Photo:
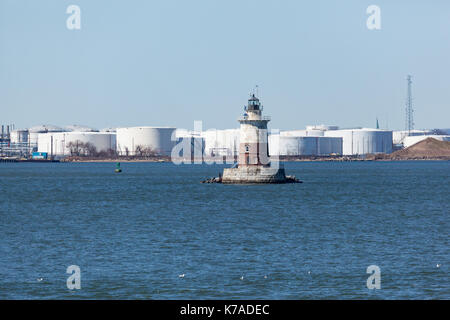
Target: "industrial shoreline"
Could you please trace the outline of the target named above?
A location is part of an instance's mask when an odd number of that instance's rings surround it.
[[[276,161],[283,162],[349,162],[372,161],[450,161],[450,142],[446,141],[439,141],[435,139],[429,138],[405,149],[397,151],[391,154],[379,153],[381,154],[369,154],[362,156],[340,156],[336,155],[332,156],[280,156],[276,157]],[[9,157],[0,157],[0,162],[28,162],[37,163],[60,162],[97,163],[115,163],[119,162],[130,163],[134,162],[139,163],[147,162],[152,163],[169,163],[173,160],[168,156],[156,155],[149,157],[97,157],[71,156],[56,160],[54,159],[33,159]],[[177,159],[178,162],[189,163],[203,163],[203,162],[228,164],[231,165],[237,162],[237,157],[229,159],[224,158],[220,159],[205,156],[201,158],[189,158]]]
[[[397,153],[390,154],[369,154],[364,157],[350,156],[335,156],[331,157],[327,156],[282,156],[278,158],[278,161],[283,162],[348,162],[371,161],[450,161],[450,154],[430,155],[427,149],[427,155],[421,154],[415,154],[402,156]],[[135,163],[143,162],[166,163],[173,161],[168,157],[157,157],[143,159],[131,158],[106,158],[102,159],[90,158],[89,159],[83,158],[66,158],[61,160],[60,162],[81,162],[85,163],[96,162],[137,162]],[[201,159],[186,159],[185,163],[202,163],[212,159],[206,157]],[[450,148],[450,144],[449,142],[441,144]],[[419,145],[414,148],[420,147],[422,145]],[[223,163],[226,164],[225,160]]]
[[[93,158],[87,159],[79,158],[75,159],[67,158],[59,160],[43,160],[21,159],[1,158],[0,162],[21,162],[44,163],[54,162],[69,163],[115,163],[119,162],[128,163],[169,163],[173,161],[165,157],[157,158],[145,159],[132,159],[110,158],[105,159]],[[362,158],[340,157],[336,157],[332,158],[324,157],[323,158],[319,157],[291,157],[287,158],[281,158],[277,161],[282,162],[344,162],[367,161],[387,161],[384,159],[368,159]],[[196,159],[194,160],[188,159],[184,162],[189,163],[202,163],[208,161],[208,159]],[[427,159],[430,160],[443,160],[441,159]],[[227,164],[225,161],[223,164]]]
[[[362,156],[329,155],[327,156],[278,156],[275,160],[282,162],[344,162],[367,161],[450,161],[450,141],[442,141],[432,138],[428,138],[409,147],[394,152],[390,154],[383,153],[373,154],[369,154]],[[144,158],[128,157],[102,158],[68,157],[62,160],[69,162],[172,162],[171,158],[167,156],[153,156]],[[200,157],[184,158],[184,163],[201,163],[204,161],[211,161],[218,160],[207,156]],[[231,160],[224,157],[220,163],[227,163]],[[237,157],[232,158],[234,163],[238,161]]]
[[[22,162],[36,160],[46,160],[66,162],[158,162],[171,161],[171,156],[175,155],[179,160],[195,158],[222,162],[222,157],[240,164],[241,166],[266,164],[267,156],[284,161],[355,161],[378,160],[447,160],[450,156],[448,148],[431,144],[427,152],[420,149],[418,154],[411,152],[396,155],[396,151],[403,151],[430,138],[443,142],[450,142],[450,129],[433,129],[415,130],[411,127],[397,131],[380,128],[377,119],[375,128],[360,127],[342,128],[337,125],[309,125],[302,129],[274,131],[269,132],[268,125],[272,118],[261,115],[264,108],[258,97],[252,94],[244,108],[243,116],[239,116],[240,128],[218,130],[214,129],[205,130],[201,129],[188,130],[180,128],[163,126],[147,126],[106,128],[101,130],[79,125],[60,127],[52,125],[40,125],[25,129],[15,129],[14,125],[1,125],[0,146],[0,162]]]
[[[347,159],[280,159],[280,162],[356,162],[381,161],[450,161],[450,157],[442,158],[437,157],[435,158],[427,158],[419,159],[415,158],[405,159]],[[112,159],[91,159],[89,160],[64,160],[58,162],[67,162],[90,163],[114,163],[118,162],[131,163],[168,163],[172,161],[164,160],[151,160],[147,159],[143,160],[137,159],[124,160]]]
[[[184,146],[190,144],[196,156],[202,154],[206,157],[238,157],[240,145],[240,129],[208,130],[199,132],[167,127],[140,127],[112,129],[108,131],[96,131],[88,128],[70,127],[65,129],[47,126],[24,130],[7,131],[0,139],[0,157],[4,158],[63,159],[73,157],[82,157],[100,159],[131,159],[162,157],[170,157],[173,149],[177,145],[183,147],[183,152],[190,152]],[[407,132],[367,128],[341,129],[336,126],[321,126],[307,126],[306,130],[289,130],[267,135],[267,141],[270,155],[282,158],[286,156],[298,161],[314,159],[335,158],[339,161],[347,158],[364,158],[372,154],[390,154],[409,147],[428,138],[432,138],[442,141],[450,141],[450,129]],[[189,154],[184,154],[180,157],[189,157]],[[434,151],[430,156],[435,156]]]

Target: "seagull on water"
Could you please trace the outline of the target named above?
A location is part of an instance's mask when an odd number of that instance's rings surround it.
[[[244,278],[244,276],[242,276],[241,275],[240,280],[243,280]]]
[[[35,279],[39,282],[42,282],[43,280],[43,278],[42,277]]]
[[[184,278],[185,276],[185,274],[181,274],[180,273],[179,278]]]
[[[440,268],[441,264],[436,264],[436,267],[439,268]]]

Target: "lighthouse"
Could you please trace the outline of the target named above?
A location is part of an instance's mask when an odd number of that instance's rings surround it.
[[[246,106],[244,116],[238,119],[240,126],[240,140],[238,164],[240,167],[249,166],[269,166],[268,143],[267,125],[270,120],[270,117],[263,117],[262,114],[263,107],[261,104],[259,99],[253,94],[248,101],[248,105]]]
[[[286,183],[299,182],[294,176],[286,176],[284,168],[280,168],[278,161],[275,167],[270,161],[268,143],[268,132],[267,128],[270,118],[262,115],[263,107],[258,97],[252,94],[249,99],[247,104],[244,109],[245,113],[238,120],[240,124],[240,137],[239,154],[237,166],[224,169],[220,182],[227,184],[282,183]]]

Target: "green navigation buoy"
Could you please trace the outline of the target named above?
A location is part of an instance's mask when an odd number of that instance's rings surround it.
[[[116,165],[115,173],[119,173],[123,171],[122,170],[120,167],[120,162],[117,162]]]

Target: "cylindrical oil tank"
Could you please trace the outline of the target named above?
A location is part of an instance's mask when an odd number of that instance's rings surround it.
[[[87,126],[79,125],[69,125],[64,127],[65,130],[63,131],[74,132],[98,132],[99,130]]]
[[[117,152],[121,155],[137,155],[137,148],[144,149],[150,149],[151,151],[161,155],[170,156],[172,149],[176,143],[176,136],[175,134],[176,128],[172,127],[130,127],[126,128],[116,128],[117,140]]]
[[[441,141],[450,141],[450,135],[421,135],[417,136],[408,136],[404,138],[403,143],[404,148],[407,148],[415,144],[428,138],[432,138]]]
[[[54,132],[52,133],[40,133],[38,139],[38,152],[46,152],[50,155],[59,156],[66,156],[79,154],[84,155],[94,155],[103,152],[115,152],[116,144],[116,137],[115,133],[103,132]]]
[[[290,130],[286,131],[280,131],[280,136],[307,136],[306,131],[307,130]]]
[[[310,156],[321,155],[321,156],[337,154],[342,155],[342,137],[324,137],[288,136],[284,136],[280,134],[271,134],[269,137],[269,155],[292,156]]]
[[[64,132],[65,130],[59,127],[52,125],[38,125],[40,126],[35,126],[29,129],[28,128],[29,133],[28,140],[29,145],[34,149],[32,150],[37,150],[38,146],[38,138],[41,133],[54,132]]]
[[[298,137],[298,145],[299,155],[318,155],[318,141],[319,137]]]
[[[215,129],[209,129],[207,130],[202,132],[201,135],[203,137],[205,144],[205,155],[209,156],[215,154],[214,152],[217,147],[217,130]]]
[[[226,130],[222,130],[224,131],[226,148],[229,150],[228,155],[235,156],[233,155],[238,155],[239,150],[240,136],[240,130],[238,129],[228,129]]]
[[[190,155],[188,150],[184,148],[182,154],[176,155],[185,158],[191,158],[193,159],[201,157],[205,154],[205,140],[203,136],[201,131],[193,131],[181,128],[177,128],[175,132],[177,143],[183,143],[183,147],[184,146],[190,145]]]
[[[317,137],[317,145],[318,155],[323,155],[321,156],[330,155],[334,155],[332,154],[341,155],[342,153],[342,138],[340,137]]]
[[[405,138],[409,136],[420,136],[433,134],[432,130],[413,130],[409,131],[405,130],[400,130],[402,131],[393,131],[392,136],[393,134],[393,144],[396,145],[403,144]]]
[[[314,129],[310,129],[312,130],[306,130],[306,136],[316,137],[323,136],[324,136],[324,130]]]
[[[343,151],[342,149],[344,155],[363,155],[371,153],[392,153],[392,131],[377,129],[364,128],[360,129],[333,130],[325,132],[325,136],[332,137],[342,137]]]
[[[306,130],[319,130],[323,131],[332,130],[338,130],[339,128],[338,126],[334,125],[326,125],[323,124],[319,125],[310,125],[306,126]]]
[[[11,130],[10,137],[11,143],[15,144],[20,143],[28,143],[28,138],[29,134],[28,130],[13,130],[12,132]]]
[[[268,137],[269,156],[279,156],[280,154],[279,150],[280,138],[283,137],[280,132],[280,134],[270,134]]]
[[[114,133],[116,132],[116,128],[104,128],[99,131],[101,132],[109,132]]]
[[[196,132],[181,128],[177,128],[175,132],[176,137],[177,139],[182,138],[189,138],[196,134]]]
[[[298,141],[299,137],[291,136],[283,136],[279,134],[270,134],[269,137],[269,156],[295,156],[299,154],[299,145]]]
[[[269,137],[269,155],[274,156],[278,155],[281,156],[289,156],[312,155],[318,155],[318,140],[322,137],[311,137],[289,136],[284,136],[277,134],[271,134]]]
[[[205,154],[208,156],[214,155],[227,156],[233,156],[238,154],[240,137],[240,129],[230,129],[224,130],[208,129],[210,130],[203,131],[201,135],[204,139],[205,145]]]
[[[37,151],[40,152],[48,152],[50,155],[52,151],[52,138],[55,133],[37,133],[37,136],[36,141],[38,141],[37,147]],[[53,148],[53,152],[55,149],[56,148]],[[55,147],[54,144],[53,147]]]

